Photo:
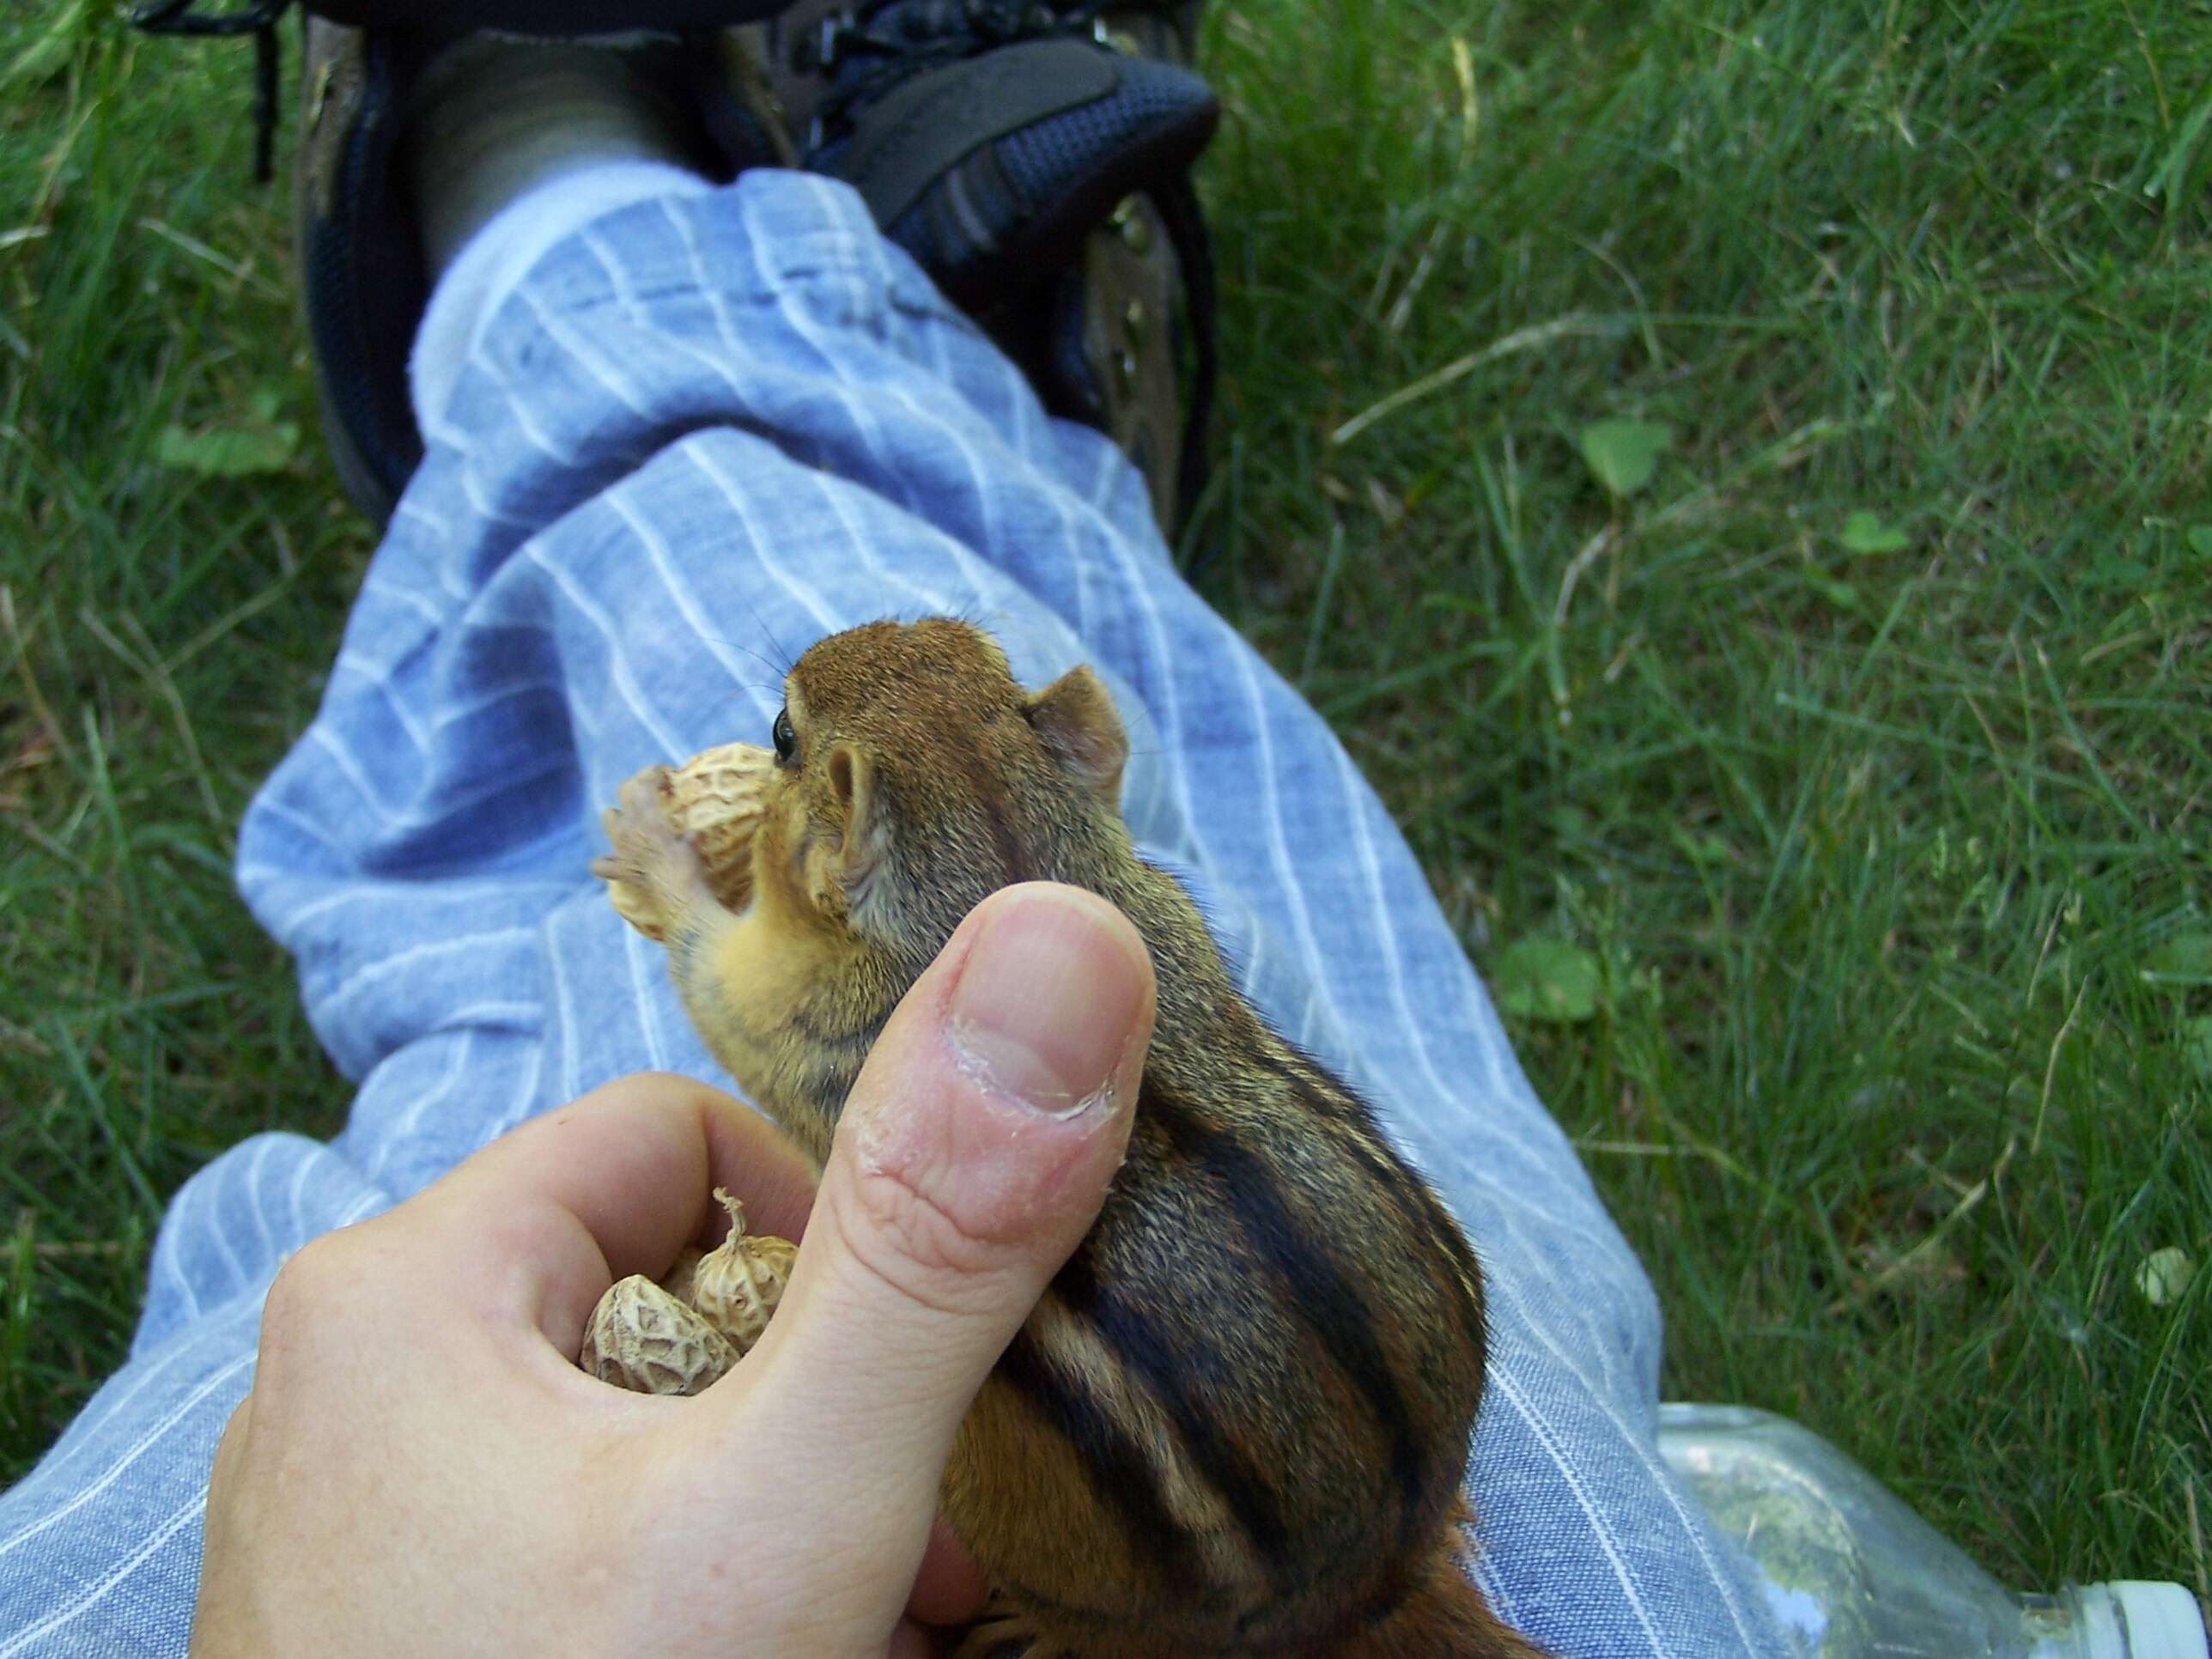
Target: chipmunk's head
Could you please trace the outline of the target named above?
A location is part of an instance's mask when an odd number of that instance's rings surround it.
[[[1077,667],[1035,695],[1023,690],[995,641],[965,622],[935,617],[909,624],[878,622],[826,638],[805,652],[790,674],[773,736],[787,807],[764,831],[757,868],[788,871],[817,913],[927,962],[973,906],[999,887],[1048,878],[1094,886],[1099,865],[1128,845],[1117,808],[1127,741],[1109,693],[1089,667]]]

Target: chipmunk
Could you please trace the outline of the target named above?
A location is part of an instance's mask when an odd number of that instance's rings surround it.
[[[1200,914],[1178,883],[1138,856],[1118,807],[1127,740],[1108,691],[1087,666],[1026,695],[995,641],[964,622],[864,625],[813,645],[788,674],[741,909],[722,905],[653,800],[654,769],[635,780],[608,820],[616,850],[594,870],[644,896],[688,1011],[709,1048],[754,1100],[820,1163],[862,1062],[893,1008],[971,908],[1000,887],[1040,878],[1081,886],[1115,902],[1139,930],[1156,966],[1158,1016],[1122,1168],[1094,1226],[1006,1352],[957,1435],[941,1495],[952,1528],[1017,1614],[987,1621],[963,1653],[1116,1659],[1273,1655],[1357,1659],[1542,1659],[1491,1612],[1454,1559],[1461,1482],[1486,1369],[1486,1316],[1477,1261],[1443,1203],[1391,1148],[1360,1097],[1269,1028],[1238,992]]]

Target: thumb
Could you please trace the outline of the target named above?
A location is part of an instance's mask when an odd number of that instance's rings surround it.
[[[755,1356],[753,1403],[793,1413],[787,1434],[865,1475],[871,1510],[892,1525],[912,1523],[917,1553],[956,1428],[994,1362],[1093,1221],[1123,1152],[1156,1011],[1152,965],[1134,927],[1105,900],[1071,887],[1036,883],[995,893],[973,911],[888,1021],[845,1106],[790,1286]]]

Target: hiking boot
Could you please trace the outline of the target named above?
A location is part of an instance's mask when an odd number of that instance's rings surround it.
[[[779,155],[733,27],[641,27],[640,19],[755,18],[770,0],[645,0],[617,9],[601,0],[471,0],[443,6],[420,0],[319,0],[314,9],[378,24],[349,27],[319,14],[304,18],[300,125],[294,173],[294,228],[301,293],[315,364],[324,428],[335,467],[349,497],[381,526],[423,454],[406,376],[410,349],[428,300],[434,273],[408,169],[407,138],[422,112],[426,87],[467,75],[501,76],[527,53],[534,63],[550,58],[605,86],[610,97],[634,104],[684,166],[716,182]],[[156,33],[256,33],[262,61],[262,154],[273,118],[273,33],[287,0],[263,0],[242,11],[202,15],[185,0],[164,0],[138,15]],[[483,24],[527,20],[533,30],[568,29],[561,38],[505,34]]]
[[[1010,352],[1054,414],[1091,423],[1115,439],[1146,476],[1162,529],[1172,536],[1201,490],[1214,368],[1213,289],[1210,247],[1190,173],[1218,121],[1218,100],[1190,68],[1197,0],[1106,8],[1063,0],[799,0],[753,33],[776,112],[793,136],[799,165],[853,185],[882,228]]]

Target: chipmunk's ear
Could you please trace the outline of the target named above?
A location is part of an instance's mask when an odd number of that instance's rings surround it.
[[[871,893],[886,871],[889,827],[877,795],[874,769],[864,753],[854,745],[842,743],[833,745],[826,763],[827,776],[842,820],[841,846],[835,860],[836,875],[848,915],[856,915],[868,906]]]
[[[1048,747],[1074,777],[1113,807],[1119,807],[1121,777],[1128,752],[1127,739],[1111,697],[1089,665],[1079,665],[1033,696],[1024,708],[1026,715]]]

